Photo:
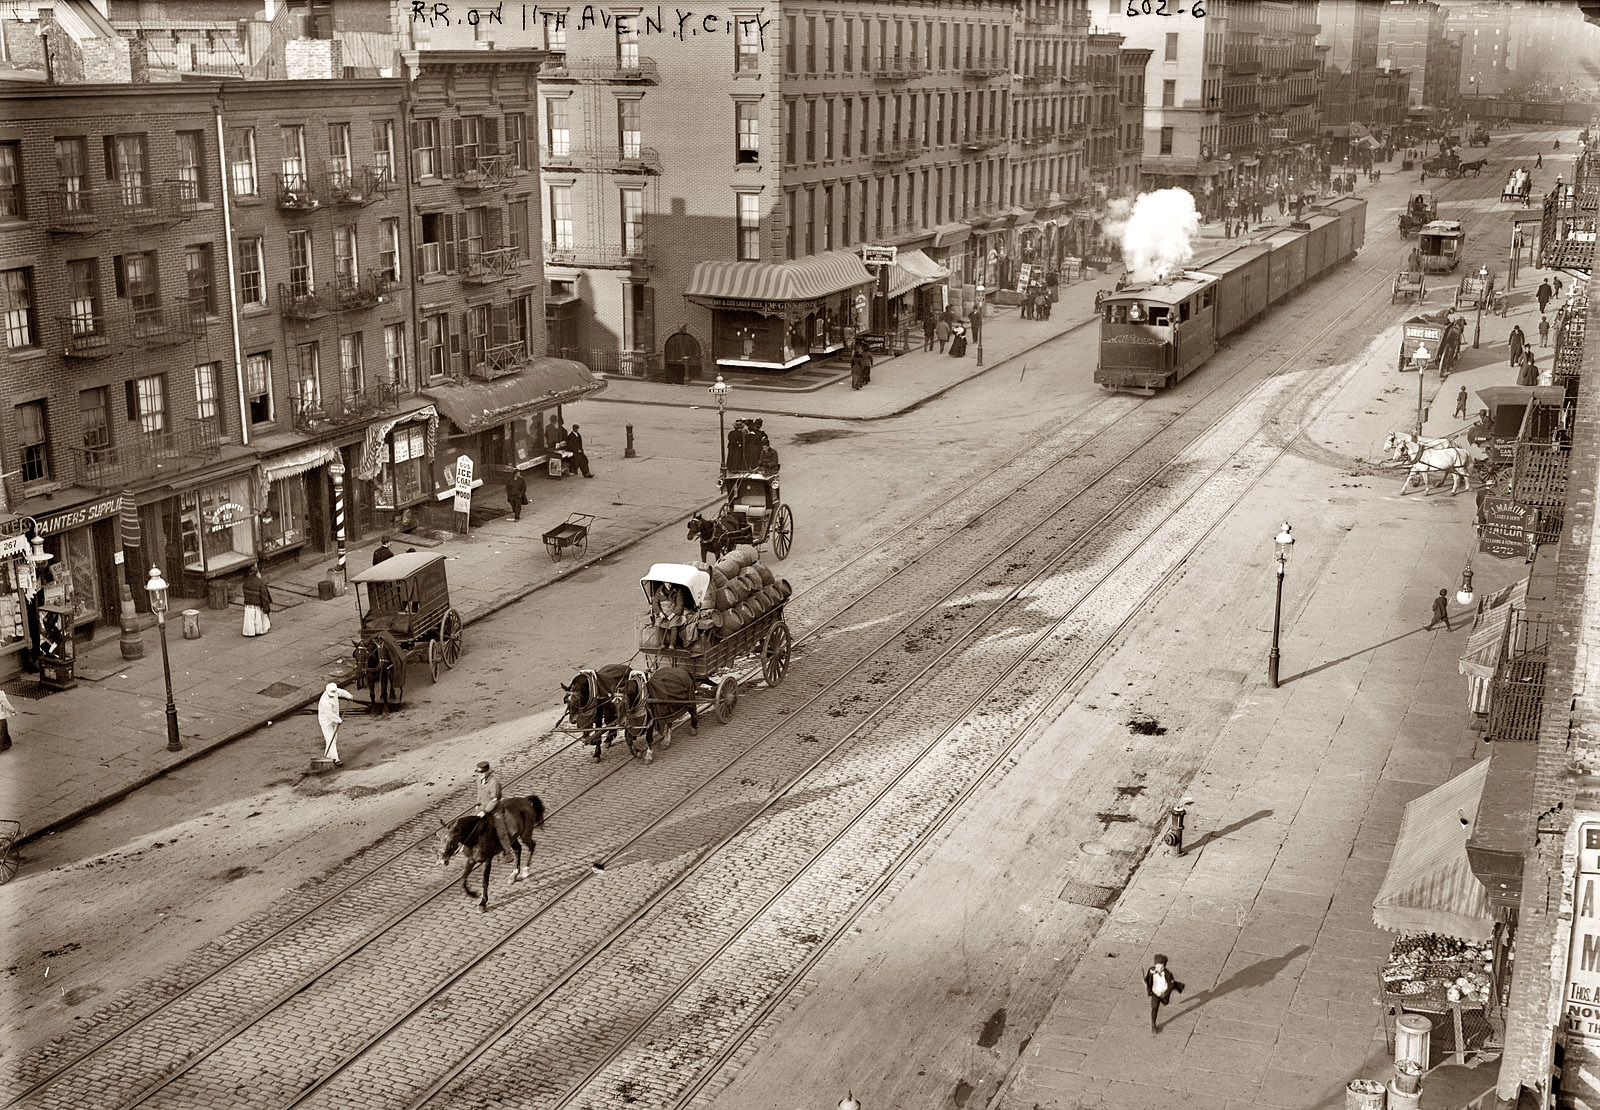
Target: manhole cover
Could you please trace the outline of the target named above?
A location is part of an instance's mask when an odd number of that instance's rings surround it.
[[[1099,910],[1106,910],[1119,894],[1119,888],[1072,880],[1067,883],[1059,896],[1060,900]]]
[[[296,692],[298,688],[290,684],[282,682],[276,682],[259,691],[260,695],[269,698],[284,698]]]

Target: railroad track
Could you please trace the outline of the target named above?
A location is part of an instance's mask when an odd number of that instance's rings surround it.
[[[1241,357],[1232,373],[1215,374],[1226,354],[1190,381],[1206,387],[1184,414],[1152,401],[1103,400],[1074,429],[1044,438],[1007,460],[974,489],[950,499],[892,537],[913,550],[909,555],[881,544],[790,603],[801,619],[819,610],[801,644],[808,661],[784,688],[747,703],[776,722],[729,760],[706,741],[683,746],[645,774],[671,799],[638,834],[614,846],[637,803],[600,805],[597,785],[629,763],[591,768],[560,743],[518,776],[552,801],[566,847],[535,882],[500,901],[517,919],[510,937],[498,916],[464,922],[465,900],[426,876],[415,856],[430,837],[418,836],[235,955],[156,1011],[102,1038],[101,1050],[61,1062],[13,1104],[182,1105],[247,1078],[235,1105],[335,1104],[380,1090],[404,1023],[422,1024],[459,984],[478,985],[528,930],[543,930],[540,952],[567,963],[516,1008],[548,1006],[702,870],[677,864],[722,856],[704,848],[708,831],[720,831],[720,848],[733,844],[883,715],[854,713],[850,699],[888,685],[903,699],[951,669],[946,663],[993,632],[993,621],[1047,574],[1084,550],[1075,544],[1143,494],[1197,432],[1215,425],[1262,377]],[[306,1016],[350,1001],[395,958],[414,957],[418,939],[441,934],[430,955],[448,970],[372,1001],[388,1006],[381,1019],[346,1036],[305,1023]],[[445,1082],[470,1082],[473,1062],[519,1024],[515,1012],[488,1026],[445,1070]],[[810,731],[804,743],[825,746],[824,755],[794,759],[797,714],[820,707],[820,722],[844,722],[826,738]],[[872,680],[875,657],[929,652],[932,661]],[[285,1058],[309,1028],[324,1046],[308,1070]],[[617,879],[651,851],[661,858],[639,869],[641,897],[618,898]],[[260,986],[264,964],[276,986],[241,1006],[219,984]],[[1347,288],[1382,272],[1363,297],[1387,286],[1387,267],[1369,267],[1345,283]],[[398,1096],[413,1099],[444,1089],[437,1077]],[[705,828],[708,809],[736,815],[716,830]],[[559,944],[574,928],[589,929],[589,944]],[[779,710],[778,701],[804,686],[800,706]],[[926,760],[926,753],[902,764],[901,781]],[[1337,325],[1330,325],[1294,351],[1285,365]],[[232,1022],[206,1026],[218,1003]],[[597,855],[610,861],[602,878],[588,867]],[[302,957],[287,973],[278,968],[289,954]],[[72,1101],[86,1079],[95,1095]],[[819,639],[828,641],[827,654],[809,650]],[[692,834],[674,838],[673,827],[687,824]],[[835,675],[817,674],[831,657]],[[597,912],[610,927],[594,929]]]

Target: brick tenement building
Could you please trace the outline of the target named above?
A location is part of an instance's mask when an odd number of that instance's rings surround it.
[[[1144,105],[1146,101],[1146,73],[1152,50],[1143,48],[1121,47],[1118,56],[1118,159],[1113,196],[1130,199],[1138,193],[1140,181],[1140,167],[1144,150]]]

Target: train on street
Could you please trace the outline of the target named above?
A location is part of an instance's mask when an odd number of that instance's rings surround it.
[[[1345,196],[1307,211],[1303,220],[1264,226],[1248,236],[1201,254],[1185,271],[1157,281],[1126,286],[1104,298],[1100,312],[1099,360],[1093,380],[1107,389],[1153,396],[1157,390],[1174,385],[1212,357],[1220,341],[1356,254],[1365,242],[1367,201]]]

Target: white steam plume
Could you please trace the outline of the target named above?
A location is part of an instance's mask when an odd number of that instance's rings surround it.
[[[1193,241],[1199,230],[1199,219],[1192,194],[1182,188],[1168,188],[1151,193],[1139,194],[1128,213],[1113,206],[1108,234],[1120,230],[1123,258],[1131,280],[1137,282],[1155,281],[1164,275],[1177,274],[1193,256]]]

